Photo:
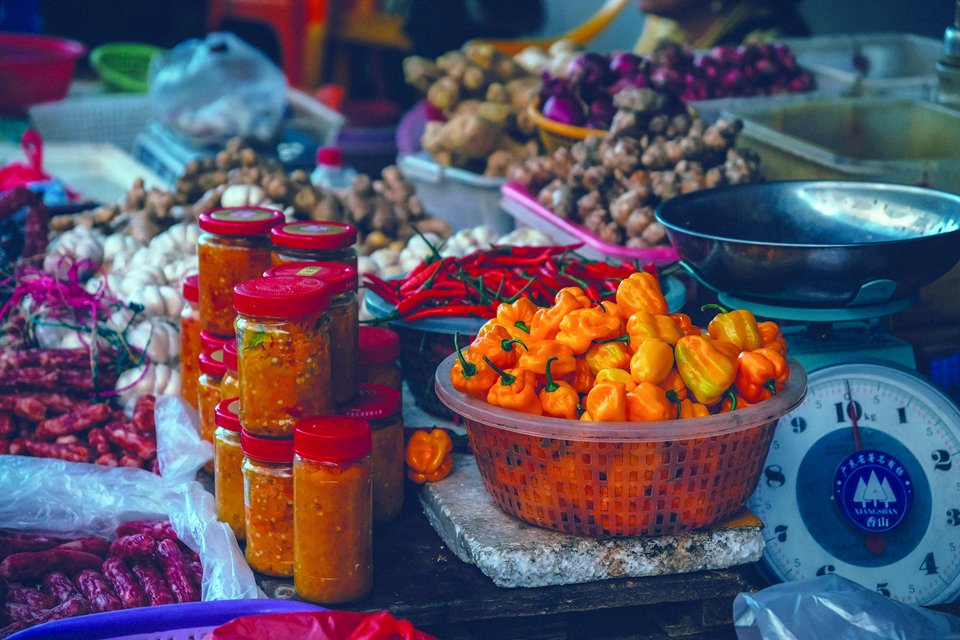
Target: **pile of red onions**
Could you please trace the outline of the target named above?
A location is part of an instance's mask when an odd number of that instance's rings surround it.
[[[715,47],[707,52],[697,53],[673,43],[664,42],[649,56],[639,56],[629,52],[599,53],[587,52],[572,60],[563,78],[545,72],[539,98],[543,116],[561,123],[598,129],[608,129],[614,114],[613,96],[622,89],[648,87],[673,94],[685,101],[768,95],[810,91],[816,87],[811,73],[798,65],[794,55],[787,45],[781,43]]]

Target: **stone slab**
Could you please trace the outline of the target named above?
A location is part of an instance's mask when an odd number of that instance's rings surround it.
[[[449,548],[463,561],[474,564],[497,585],[503,587],[533,587],[581,583],[620,577],[640,577],[722,569],[759,560],[763,553],[762,522],[745,509],[722,525],[703,530],[656,537],[640,537],[605,539],[575,536],[533,526],[511,517],[499,509],[484,488],[474,457],[456,453],[453,473],[441,482],[425,484],[419,496],[428,520]]]

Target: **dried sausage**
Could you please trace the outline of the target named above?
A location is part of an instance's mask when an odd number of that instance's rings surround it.
[[[164,539],[157,544],[157,558],[166,575],[170,587],[178,602],[190,602],[199,600],[196,588],[191,581],[184,563],[183,555],[177,543],[169,539]]]
[[[95,570],[84,570],[79,572],[75,580],[77,587],[90,603],[93,610],[97,612],[111,611],[123,608],[123,604],[113,589],[101,573]]]
[[[122,559],[116,556],[105,559],[102,568],[103,576],[108,580],[123,604],[124,608],[131,608],[143,606],[145,599],[144,593],[133,574],[127,567]]]
[[[175,599],[161,573],[151,565],[144,563],[139,563],[132,566],[132,571],[137,578],[142,587],[147,599],[148,605],[152,606],[166,604],[175,604]]]
[[[55,569],[69,575],[85,569],[98,569],[102,563],[102,559],[98,556],[87,552],[71,549],[50,549],[42,551],[22,552],[11,554],[0,563],[0,577],[16,581],[37,580],[50,571]]]
[[[118,537],[110,545],[109,550],[109,554],[120,558],[137,560],[142,559],[150,559],[153,555],[157,547],[157,542],[153,537],[140,533]]]

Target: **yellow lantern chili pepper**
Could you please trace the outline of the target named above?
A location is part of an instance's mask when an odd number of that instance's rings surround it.
[[[500,381],[489,388],[486,399],[488,403],[496,405],[506,409],[536,415],[542,415],[542,407],[537,394],[538,381],[535,372],[522,368],[517,368],[501,370],[484,356],[484,361],[495,371],[500,375]]]
[[[667,378],[674,366],[674,351],[669,344],[660,339],[651,337],[644,340],[640,344],[630,360],[630,372],[632,379],[638,383],[647,382],[658,384]]]
[[[671,345],[675,345],[684,334],[674,318],[668,315],[654,314],[644,311],[638,311],[630,316],[626,325],[626,331],[629,338],[631,350],[637,351],[640,343],[647,338],[657,338]]]
[[[557,360],[553,365],[553,374],[558,378],[575,372],[576,368],[575,355],[570,347],[554,340],[542,340],[528,346],[526,352],[521,355],[517,364],[518,368],[526,369],[538,375],[545,375],[547,361],[554,356]]]
[[[586,397],[585,406],[586,410],[594,421],[604,421],[621,422],[626,421],[626,388],[623,382],[610,381],[595,384]]]
[[[530,329],[530,341],[535,342],[553,339],[560,330],[560,321],[573,310],[592,307],[592,303],[581,288],[573,287],[567,287],[558,291],[555,297],[555,304],[551,307],[538,309],[531,320]]]
[[[550,366],[557,360],[554,356],[547,360],[546,371],[546,384],[539,396],[543,414],[549,416],[568,419],[574,419],[578,418],[579,394],[568,382],[554,380]]]
[[[570,347],[575,354],[584,354],[595,340],[602,340],[620,335],[623,331],[622,321],[619,316],[610,314],[598,307],[573,310],[563,317],[559,324],[559,331],[556,335],[555,340]]]
[[[669,400],[665,391],[656,385],[648,382],[641,382],[626,395],[627,407],[627,420],[644,422],[653,421],[669,420],[674,416],[673,403]]]
[[[507,328],[501,325],[496,325],[476,338],[470,346],[469,352],[476,356],[486,356],[499,367],[505,368],[514,366],[520,358],[520,352],[517,345],[525,348],[525,344],[518,338],[514,338]]]
[[[588,349],[584,355],[584,359],[588,366],[591,373],[596,374],[600,369],[613,368],[625,369],[629,368],[630,356],[631,355],[626,345],[621,342],[608,342],[600,344],[594,344]]]
[[[591,370],[589,365],[584,358],[580,357],[575,359],[575,369],[572,375],[568,377],[569,382],[578,393],[586,395],[593,386],[595,378],[595,374]]]
[[[459,344],[459,332],[454,335],[454,342],[458,358],[451,368],[451,382],[455,389],[470,396],[485,400],[489,388],[496,383],[498,378],[497,373],[488,366],[481,360],[468,353],[464,354]]]
[[[726,341],[735,344],[742,351],[751,351],[761,346],[758,324],[753,313],[745,309],[740,309],[729,311],[718,305],[704,305],[701,309],[715,308],[720,310],[709,323],[707,328],[710,336],[716,340]]]
[[[617,290],[615,299],[622,317],[628,318],[638,311],[644,311],[655,314],[668,314],[668,308],[667,303],[661,291],[657,278],[651,274],[643,271],[639,271],[622,280]]]
[[[785,359],[779,352],[770,348],[762,348],[752,351],[746,351],[739,354],[739,365],[736,382],[736,389],[742,397],[751,403],[757,403],[770,397],[782,389],[789,375],[789,369]]]
[[[425,430],[416,430],[409,438],[405,451],[405,460],[407,468],[407,477],[412,481],[419,484],[441,480],[449,474],[452,468],[453,460],[452,456],[453,444],[449,435],[444,429],[436,428],[429,431]]]
[[[604,382],[614,381],[624,383],[627,392],[630,392],[637,384],[631,376],[630,372],[624,369],[612,368],[600,370],[596,375],[594,385]]]
[[[735,381],[737,372],[737,359],[717,347],[715,342],[708,337],[702,336],[685,336],[678,341],[674,351],[677,368],[685,384],[698,402],[708,405],[718,402],[723,394]]]
[[[709,408],[704,404],[695,402],[689,399],[685,399],[680,401],[679,405],[678,418],[683,419],[687,418],[704,417],[710,415]]]
[[[616,303],[609,300],[601,302],[600,306],[606,313],[620,317],[622,319],[626,319],[621,316],[619,307]]]
[[[673,313],[669,316],[674,319],[684,336],[685,335],[702,335],[702,330],[693,323],[692,320],[688,314],[680,313]]]
[[[579,419],[582,421],[593,421],[592,417],[588,411],[584,411],[581,415]]]
[[[687,397],[687,388],[682,378],[676,368],[674,367],[668,374],[666,378],[657,385],[665,391],[668,392],[673,391],[679,401]]]
[[[780,328],[775,322],[770,321],[758,322],[758,328],[761,346],[762,347],[774,349],[782,355],[786,356],[787,352],[787,345]]]
[[[512,303],[502,303],[497,307],[496,320],[506,327],[513,337],[525,340],[529,338],[531,324],[538,307],[528,297],[521,297]]]

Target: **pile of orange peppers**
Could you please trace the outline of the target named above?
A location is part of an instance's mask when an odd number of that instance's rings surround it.
[[[689,315],[669,312],[656,275],[638,271],[619,283],[614,301],[594,302],[577,286],[559,290],[551,307],[539,307],[526,298],[499,305],[496,317],[485,323],[472,343],[465,349],[457,342],[457,358],[451,369],[452,384],[459,391],[503,408],[536,415],[593,421],[653,421],[695,417],[739,409],[765,400],[783,389],[790,373],[786,358],[787,346],[776,322],[758,322],[750,311],[720,309],[704,331],[693,324]]]

